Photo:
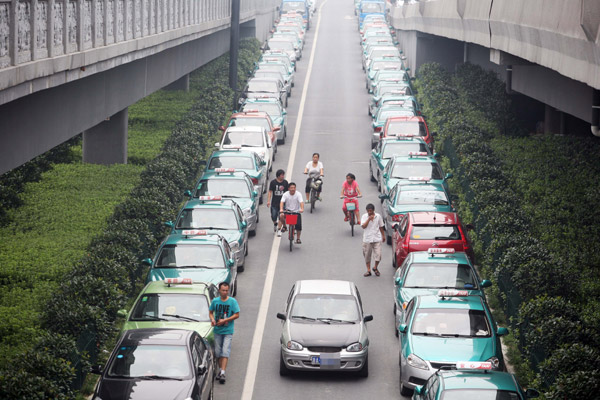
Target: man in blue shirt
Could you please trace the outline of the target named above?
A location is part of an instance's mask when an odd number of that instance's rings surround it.
[[[220,370],[216,377],[222,385],[226,382],[225,371],[230,354],[231,342],[234,331],[234,320],[239,318],[239,307],[238,303],[234,298],[229,296],[229,284],[222,281],[219,285],[219,291],[220,297],[212,300],[209,311],[212,326],[214,326],[215,355],[218,360]]]

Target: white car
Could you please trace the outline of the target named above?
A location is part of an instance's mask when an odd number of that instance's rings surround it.
[[[215,146],[222,150],[236,148],[241,148],[252,151],[258,154],[261,158],[267,162],[268,171],[272,170],[274,158],[274,147],[266,129],[259,126],[232,126],[227,128],[223,135],[220,143],[216,143]]]

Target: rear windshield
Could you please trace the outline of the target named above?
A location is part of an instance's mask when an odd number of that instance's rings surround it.
[[[409,134],[423,136],[423,137],[427,136],[427,132],[424,123],[417,121],[392,121],[388,124],[387,131],[387,136],[396,136],[400,133],[405,134]]]
[[[384,4],[382,3],[363,3],[361,8],[363,13],[383,13],[384,11]]]
[[[396,199],[396,205],[449,205],[448,199],[443,191],[429,190],[404,190],[399,193]]]
[[[409,152],[428,152],[428,147],[426,144],[422,143],[406,141],[407,142],[399,141],[397,142],[387,143],[384,148],[382,156],[383,159],[389,159],[395,156],[408,156]]]
[[[156,267],[179,267],[177,268],[192,267],[224,268],[224,257],[219,245],[206,244],[208,245],[172,245],[163,247],[157,259]]]
[[[241,117],[237,118],[231,120],[229,126],[259,126],[268,130],[270,130],[269,122],[266,117],[264,118],[245,118]]]
[[[412,239],[430,240],[461,240],[462,236],[461,237],[460,231],[457,225],[414,225],[412,229],[411,236]]]
[[[251,92],[264,92],[273,93],[278,92],[277,82],[273,81],[250,81],[248,85],[248,91]]]
[[[442,394],[441,400],[521,400],[521,397],[516,392],[490,389],[445,389]]]
[[[224,168],[247,169],[255,169],[255,167],[252,158],[248,157],[213,157],[210,162],[208,169],[213,170],[217,168]]]
[[[247,181],[240,179],[210,179],[201,181],[196,193],[196,197],[203,196],[220,196],[223,198],[248,198],[251,196]]]
[[[184,209],[176,222],[176,229],[203,229],[226,230],[238,230],[238,225],[235,210],[226,208],[219,209],[215,208],[201,208],[197,209]]]
[[[480,310],[456,309],[418,309],[415,315],[412,330],[413,335],[453,337],[466,337],[483,338],[491,336],[491,331],[485,313]]]
[[[391,177],[394,178],[400,178],[407,179],[411,177],[424,177],[432,179],[442,179],[442,170],[438,163],[414,162],[399,162],[394,165]]]
[[[478,289],[477,281],[470,266],[465,264],[439,263],[412,263],[409,268],[403,286],[409,288],[424,288],[441,289],[445,288],[454,289]]]

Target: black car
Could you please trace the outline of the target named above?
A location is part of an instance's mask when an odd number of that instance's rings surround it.
[[[92,372],[102,374],[94,393],[93,400],[155,399],[192,400],[201,400],[212,399],[214,378],[214,357],[211,346],[195,331],[179,329],[147,328],[147,329],[126,330],[119,339],[104,369],[98,366],[92,367]]]

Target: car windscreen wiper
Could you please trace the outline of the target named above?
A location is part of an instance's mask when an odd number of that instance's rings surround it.
[[[231,195],[221,195],[222,198],[238,198],[241,196]]]
[[[141,321],[145,320],[162,321],[167,321],[167,319],[152,315],[144,314],[139,318],[131,318],[132,321]]]
[[[337,319],[327,318],[320,318],[318,319],[324,322],[326,321],[331,322],[344,323],[355,324],[356,322],[354,321]]]
[[[174,380],[181,381],[184,379],[180,378],[166,376],[154,375],[148,375],[146,376],[140,376],[136,377],[137,379],[150,380]]]
[[[182,266],[177,266],[174,268],[202,268],[210,269],[214,268],[209,266],[203,265],[186,265]]]
[[[443,335],[437,333],[423,332],[413,332],[413,335],[433,336],[437,336],[439,337]]]
[[[175,314],[167,314],[163,313],[162,315],[164,316],[177,318],[179,319],[183,319],[194,322],[200,322],[199,320],[192,318]]]
[[[295,316],[291,316],[291,318],[296,319],[301,319],[306,320],[315,321],[315,318],[303,316],[293,315]]]
[[[211,227],[195,227],[190,229],[197,229],[214,230],[229,230],[229,228],[215,227],[209,226]]]

